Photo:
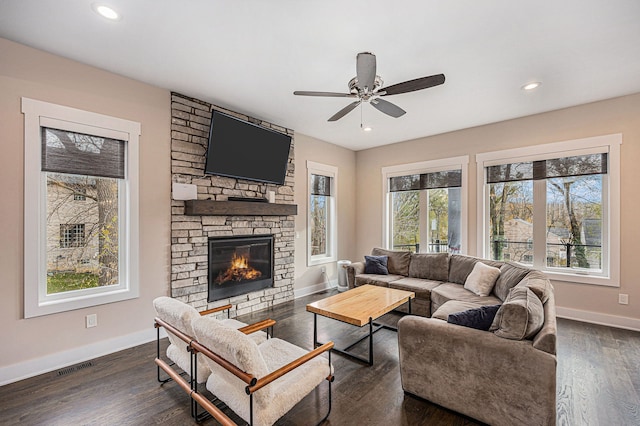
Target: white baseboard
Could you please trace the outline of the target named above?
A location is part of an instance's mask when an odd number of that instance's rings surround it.
[[[336,278],[336,280],[331,280],[331,281],[318,284],[301,288],[302,289],[294,289],[294,297],[295,299],[334,288],[337,288],[338,283]]]
[[[103,341],[34,359],[29,360],[8,366],[0,367],[0,386],[4,385],[76,364],[155,340],[157,335],[155,327],[151,329]],[[160,329],[160,334],[161,338],[166,337],[166,333],[164,329]]]
[[[556,307],[556,313],[558,317],[590,323],[637,331],[640,331],[640,319],[612,315],[574,309],[560,307]]]

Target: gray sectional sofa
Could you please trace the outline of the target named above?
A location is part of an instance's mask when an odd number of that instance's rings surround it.
[[[412,291],[417,295],[412,304],[412,315],[404,316],[398,323],[399,354],[402,383],[404,391],[492,425],[556,425],[556,320],[553,288],[542,272],[513,263],[499,262],[462,255],[443,253],[416,254],[374,248],[371,255],[388,257],[388,274],[366,274],[364,261],[353,263],[346,268],[349,288],[369,284]],[[463,311],[484,309],[492,305],[498,311],[488,331],[448,323],[449,315]],[[465,284],[478,262],[497,268],[501,271],[489,295],[481,296],[466,289]]]

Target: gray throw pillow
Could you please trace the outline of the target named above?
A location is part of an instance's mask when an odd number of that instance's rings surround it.
[[[522,286],[517,286],[511,289],[507,298],[498,311],[489,331],[494,332],[497,336],[508,339],[515,340],[531,339],[539,332],[544,323],[544,310],[541,300],[529,289]]]
[[[365,268],[364,272],[367,274],[371,274],[388,275],[389,273],[387,266],[388,260],[388,256],[365,256]]]

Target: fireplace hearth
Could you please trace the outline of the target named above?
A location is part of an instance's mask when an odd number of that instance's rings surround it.
[[[208,238],[208,302],[211,302],[272,287],[274,283],[273,276],[274,265],[273,258],[273,235],[263,236]]]

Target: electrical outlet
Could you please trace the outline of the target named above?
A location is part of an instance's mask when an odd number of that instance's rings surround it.
[[[98,326],[97,325],[97,314],[91,314],[86,316],[86,328],[90,328]]]
[[[629,303],[628,298],[628,294],[619,294],[619,304],[627,305]]]
[[[325,274],[326,272],[326,266],[321,266],[320,270],[322,274]]]

